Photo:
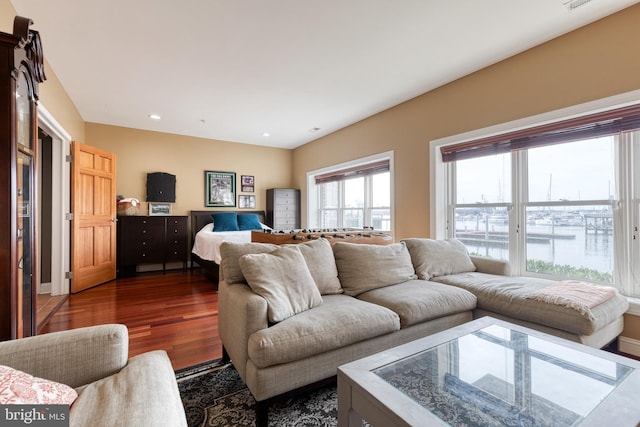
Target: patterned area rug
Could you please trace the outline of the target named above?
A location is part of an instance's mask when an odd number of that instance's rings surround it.
[[[177,371],[176,375],[189,426],[255,426],[255,400],[231,364],[222,364],[217,360]],[[275,403],[269,407],[269,424],[276,426],[337,426],[337,394],[335,384],[291,399]]]

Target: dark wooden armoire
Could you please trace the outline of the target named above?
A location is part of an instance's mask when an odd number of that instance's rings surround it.
[[[36,177],[38,148],[37,143],[37,114],[38,84],[45,80],[42,48],[38,32],[30,29],[32,20],[22,17],[16,17],[12,34],[0,32],[0,340],[4,340],[36,335],[35,300],[38,282],[36,231],[38,209]]]

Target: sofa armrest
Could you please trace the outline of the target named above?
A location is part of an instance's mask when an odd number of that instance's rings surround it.
[[[234,284],[230,285],[222,279],[219,283],[218,326],[220,338],[236,369],[242,378],[245,379],[246,365],[248,358],[248,346],[249,336],[256,331],[265,329],[269,326],[266,300],[252,291],[247,284]]]
[[[510,276],[511,274],[510,264],[508,261],[476,256],[471,256],[472,261],[476,267],[478,272],[506,276]]]
[[[36,376],[65,384],[75,388],[111,375],[117,372],[126,365],[128,357],[128,331],[125,325],[109,324],[80,328],[66,331],[56,332],[15,340],[0,342],[0,363]]]

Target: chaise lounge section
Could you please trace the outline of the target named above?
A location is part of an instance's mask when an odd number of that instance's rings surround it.
[[[509,262],[478,257],[469,257],[475,267],[453,269],[437,272],[432,265],[445,265],[457,262],[465,262],[466,248],[456,240],[440,241],[425,239],[404,239],[413,258],[418,278],[467,290],[477,296],[477,306],[474,310],[474,318],[490,316],[593,347],[602,348],[615,339],[623,330],[623,314],[629,307],[627,299],[610,287],[604,287],[578,281],[557,281],[532,277],[510,276]],[[449,261],[437,260],[439,255],[448,257]],[[425,266],[420,265],[421,260],[432,260]]]

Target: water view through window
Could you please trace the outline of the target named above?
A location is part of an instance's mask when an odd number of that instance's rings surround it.
[[[585,206],[578,209],[574,207],[565,209],[553,208],[528,208],[525,227],[527,271],[613,283],[613,235],[612,214],[611,207]],[[457,208],[455,217],[456,237],[464,243],[471,254],[500,259],[509,259],[509,222],[506,208]]]
[[[525,252],[523,256],[526,271],[610,283],[614,282],[614,226],[613,203],[615,199],[615,155],[614,136],[535,148],[517,153],[509,153],[466,160],[456,161],[456,204],[454,208],[454,235],[464,243],[471,254],[509,260],[510,246],[523,238],[521,245]],[[519,160],[527,166],[512,177],[512,163]]]

